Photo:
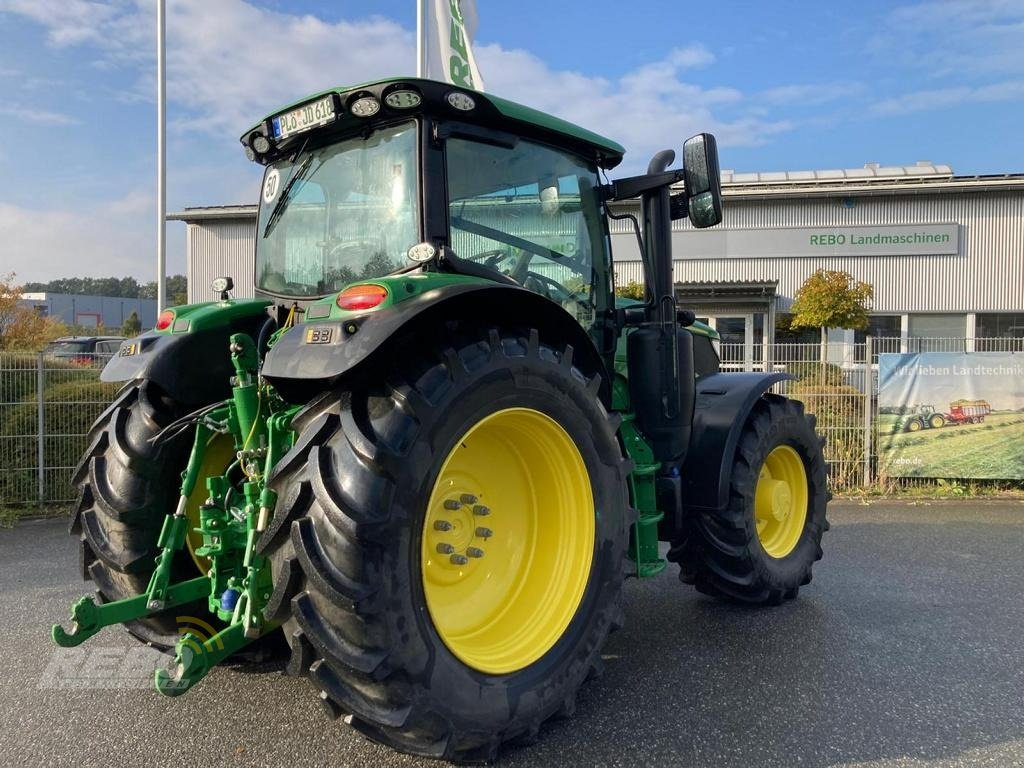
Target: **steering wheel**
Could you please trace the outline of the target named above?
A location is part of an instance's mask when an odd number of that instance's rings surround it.
[[[579,302],[579,298],[560,283],[552,278],[533,272],[528,272],[523,286],[540,294],[542,292],[537,289],[537,284],[543,287],[543,292],[548,298],[558,302],[570,301]]]
[[[317,243],[324,251],[324,261],[326,262],[340,255],[344,252],[349,250],[366,247],[371,249],[380,247],[380,242],[367,239],[343,240],[340,238],[332,238],[321,243]]]
[[[503,249],[490,249],[475,254],[468,259],[475,262],[482,262],[487,266],[493,269],[498,269],[499,265],[510,257],[509,253]]]

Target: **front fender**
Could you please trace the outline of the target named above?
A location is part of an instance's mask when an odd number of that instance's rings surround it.
[[[729,485],[737,445],[748,417],[755,404],[775,383],[796,377],[783,373],[717,373],[698,379],[692,434],[686,460],[682,468],[683,490],[683,502],[688,514],[702,510],[722,511],[728,504]]]
[[[341,319],[309,320],[291,329],[277,340],[266,356],[261,373],[287,400],[301,402],[386,355],[390,342],[412,332],[423,335],[425,344],[437,343],[448,322],[468,323],[481,327],[498,326],[523,329],[536,328],[542,340],[557,346],[568,344],[573,345],[574,365],[589,375],[601,374],[601,394],[607,406],[610,401],[610,381],[601,357],[589,336],[575,319],[559,305],[548,299],[518,286],[477,281],[442,285],[386,307]]]
[[[174,308],[175,317],[170,326],[162,331],[153,330],[123,342],[118,352],[105,366],[100,377],[102,381],[115,382],[146,379],[154,382],[179,403],[201,405],[231,396],[230,379],[234,372],[229,350],[229,337],[235,333],[245,333],[255,338],[267,317],[266,308],[271,302],[264,300],[238,300],[190,305]]]

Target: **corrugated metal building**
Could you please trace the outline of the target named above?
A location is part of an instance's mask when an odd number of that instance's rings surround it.
[[[213,279],[220,276],[231,276],[235,284],[233,295],[239,298],[250,298],[254,296],[254,269],[256,206],[236,205],[188,208],[181,212],[168,215],[168,220],[185,222],[187,226],[187,297],[189,303],[209,301],[212,296],[210,287]]]
[[[748,351],[775,337],[778,313],[787,311],[796,290],[818,268],[843,270],[875,287],[871,335],[892,340],[889,349],[908,348],[908,340],[1024,336],[1024,174],[957,177],[948,166],[923,163],[904,167],[865,166],[861,169],[748,174],[722,172],[725,218],[721,227],[695,231],[685,219],[674,223],[675,276],[680,302],[716,326],[726,342],[743,342]],[[239,297],[252,294],[255,206],[187,209],[170,217],[188,223],[189,301],[207,300],[209,280],[222,273],[234,276]],[[643,280],[637,242],[627,219],[610,222],[617,284]],[[618,211],[638,213],[638,204],[619,204]],[[854,333],[838,331],[834,338],[854,341]]]
[[[133,312],[137,315],[143,328],[152,328],[156,321],[156,299],[150,299],[64,294],[49,292],[29,292],[23,294],[18,304],[32,309],[42,315],[56,318],[67,324],[91,328],[104,328],[110,331],[118,331]]]

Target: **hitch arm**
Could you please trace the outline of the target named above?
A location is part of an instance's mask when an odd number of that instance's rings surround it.
[[[71,611],[72,631],[68,632],[59,624],[53,625],[51,635],[54,642],[60,647],[75,647],[94,635],[104,627],[135,620],[157,613],[161,610],[185,604],[207,597],[210,591],[210,581],[208,577],[203,576],[169,586],[166,591],[166,599],[161,609],[149,608],[149,593],[143,593],[131,598],[97,605],[92,597],[84,597],[74,604]]]

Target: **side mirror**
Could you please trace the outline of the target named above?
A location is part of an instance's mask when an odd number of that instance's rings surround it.
[[[687,140],[683,146],[684,176],[689,218],[694,227],[705,228],[719,224],[722,220],[722,209],[719,162],[715,137],[708,133],[701,133]]]

